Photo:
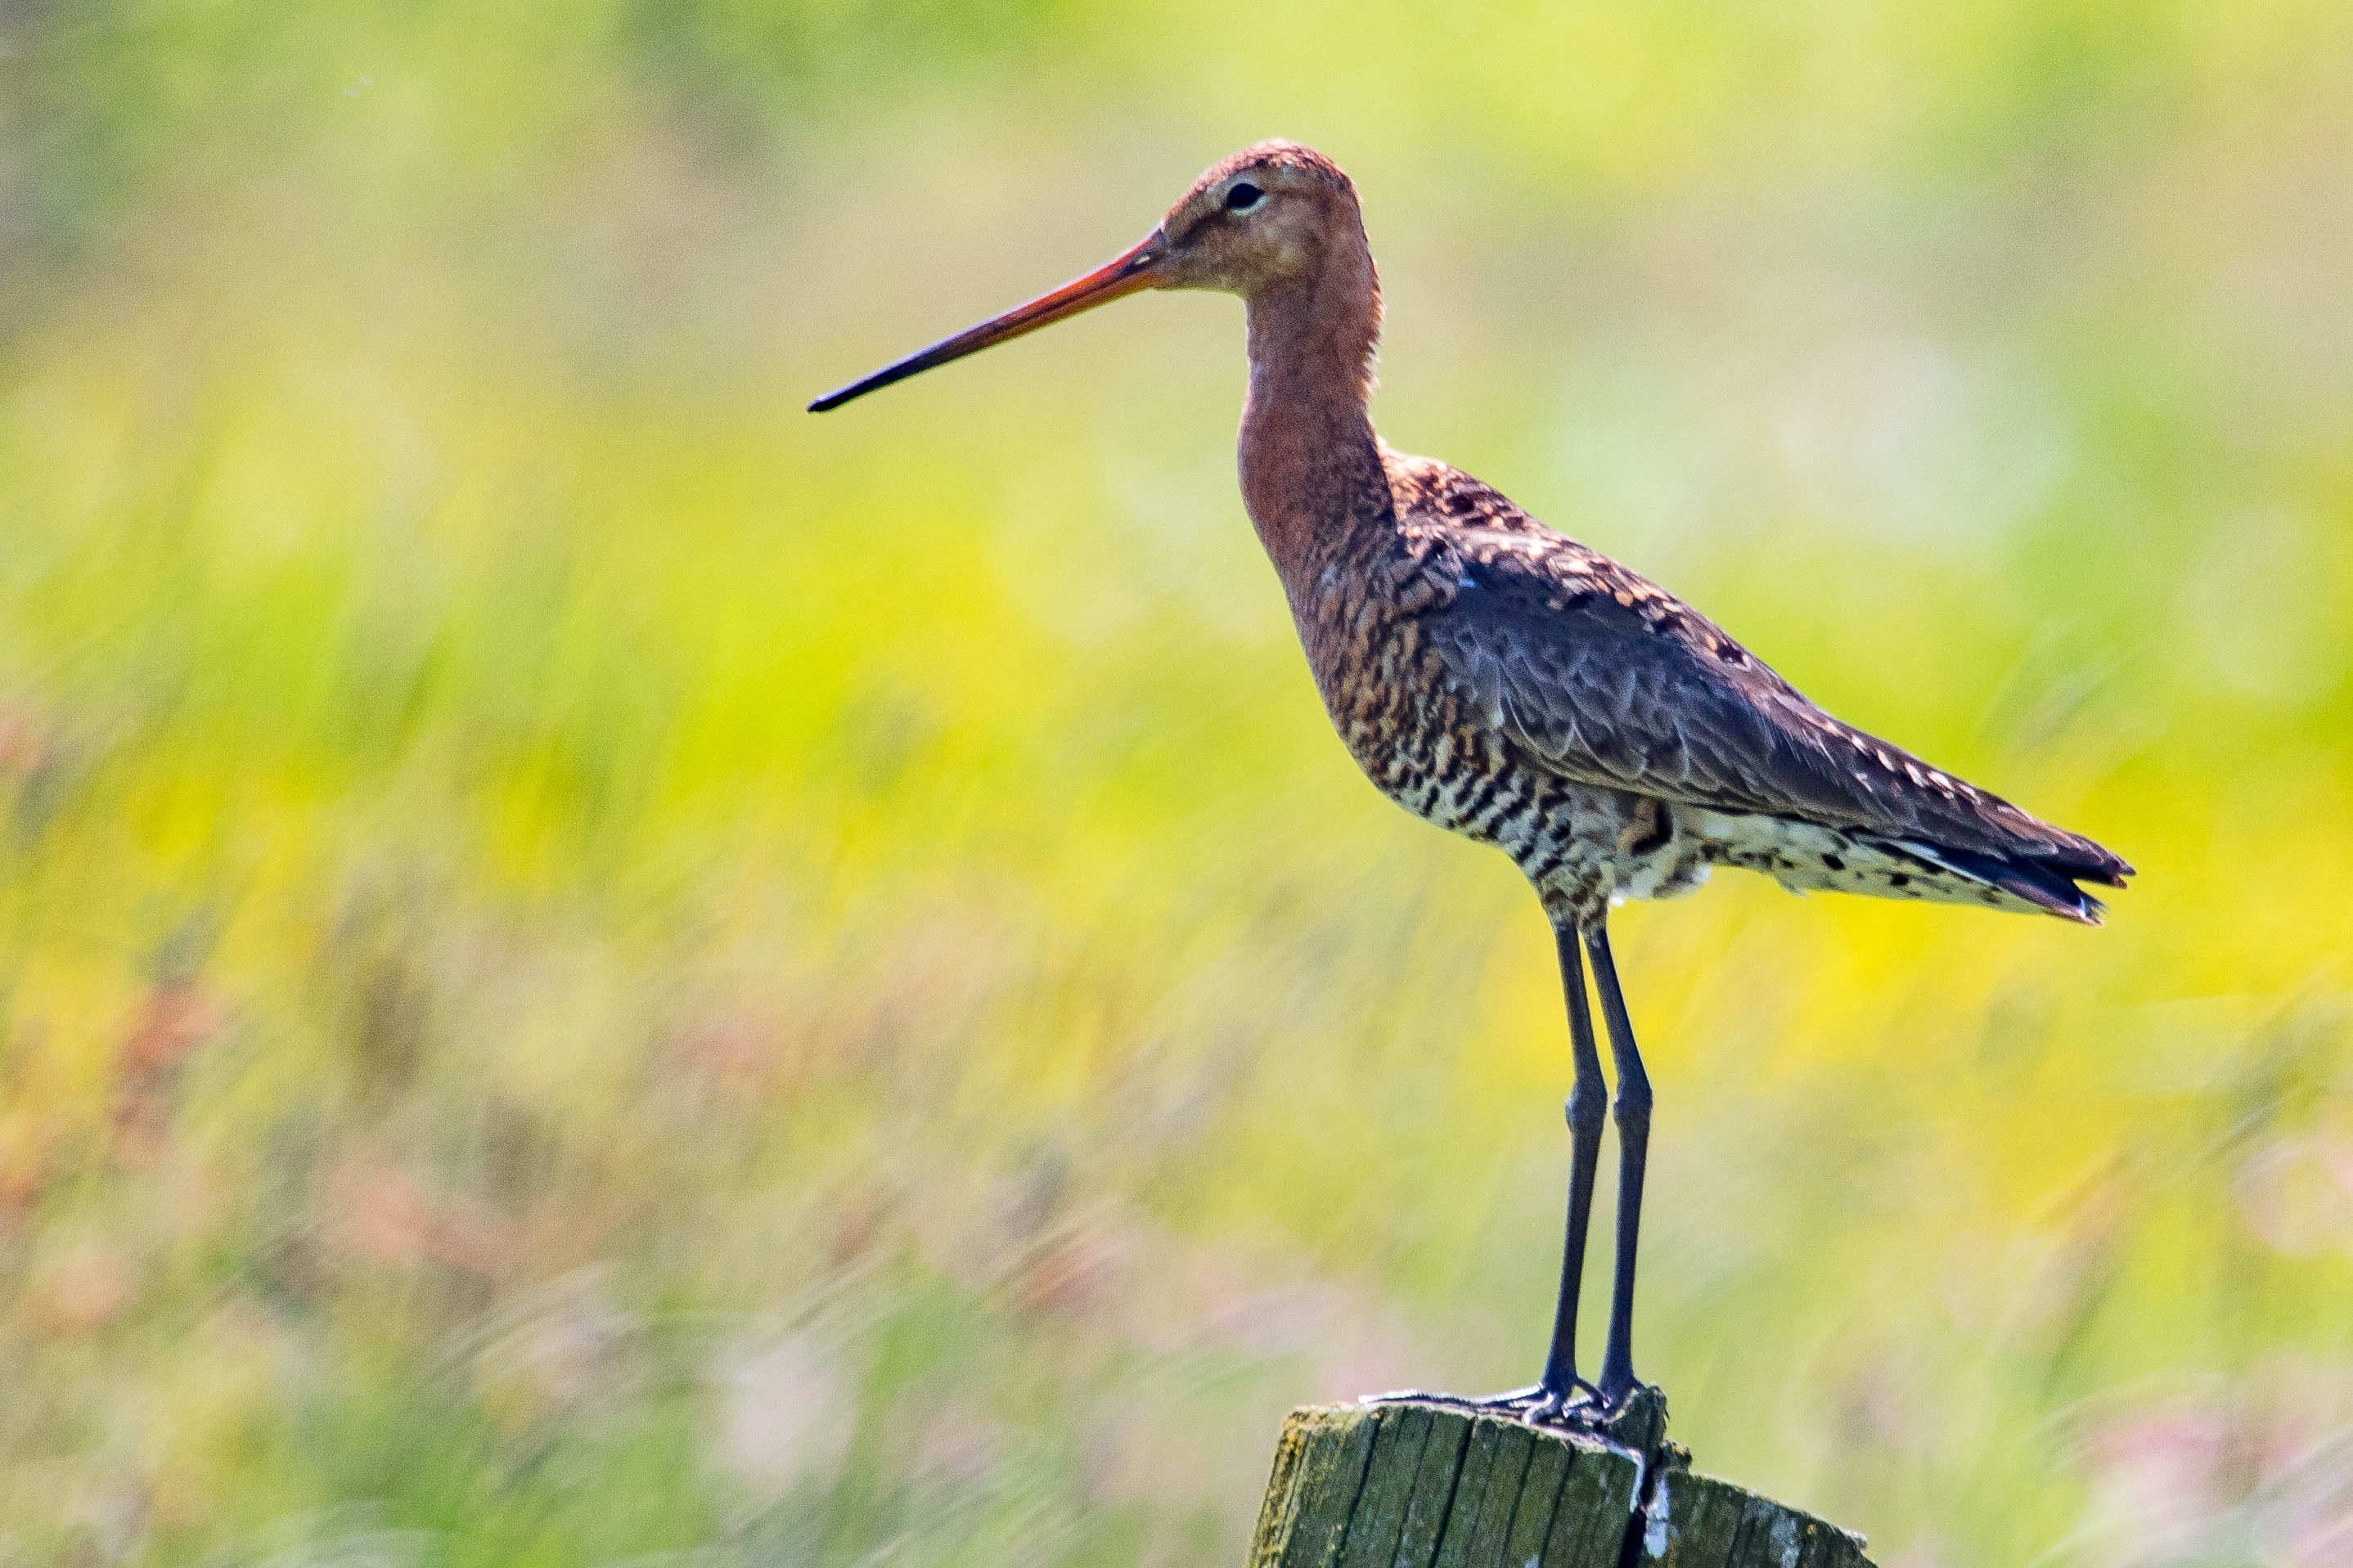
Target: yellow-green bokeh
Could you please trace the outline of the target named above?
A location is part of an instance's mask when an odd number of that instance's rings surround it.
[[[1450,458],[1694,600],[1831,708],[2123,851],[2143,873],[2103,930],[1722,885],[1619,921],[1619,950],[1659,1091],[1639,1347],[1703,1465],[1869,1531],[1890,1567],[2353,1562],[2353,11],[2316,0],[1489,5],[478,0],[470,5],[98,0],[0,9],[0,1562],[1071,1564],[1235,1562],[1284,1407],[1409,1382],[1480,1390],[1525,1380],[1542,1352],[1565,1172],[1566,1037],[1543,921],[1508,866],[1381,803],[1331,739],[1230,480],[1241,337],[1231,300],[1147,298],[816,420],[807,396],[1110,256],[1218,155],[1271,133],[1319,143],[1361,184],[1392,317],[1377,415],[1395,445]]]

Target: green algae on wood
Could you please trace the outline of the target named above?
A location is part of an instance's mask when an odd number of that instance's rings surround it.
[[[1819,1518],[1764,1499],[1721,1479],[1681,1469],[1661,1473],[1656,1489],[1645,1504],[1641,1563],[1669,1568],[1868,1568],[1862,1538]]]
[[[1663,1442],[1663,1411],[1641,1432],[1655,1447],[1649,1456],[1594,1434],[1546,1427],[1434,1402],[1398,1400],[1295,1411],[1285,1424],[1247,1568],[1869,1568],[1859,1536],[1724,1482],[1679,1468],[1681,1455]]]

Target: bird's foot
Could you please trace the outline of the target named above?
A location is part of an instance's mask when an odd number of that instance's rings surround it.
[[[1572,1378],[1565,1389],[1550,1389],[1541,1383],[1481,1397],[1410,1389],[1364,1396],[1358,1403],[1419,1402],[1453,1409],[1501,1415],[1537,1426],[1572,1426],[1595,1431],[1605,1430],[1610,1412],[1596,1386],[1581,1378]]]
[[[1565,1391],[1538,1390],[1537,1397],[1523,1408],[1520,1417],[1532,1426],[1552,1426],[1595,1429],[1607,1416],[1599,1390],[1581,1378],[1573,1380]]]
[[[1488,1414],[1537,1426],[1570,1429],[1597,1436],[1619,1447],[1644,1455],[1674,1448],[1666,1442],[1667,1406],[1663,1392],[1656,1386],[1633,1381],[1613,1397],[1583,1378],[1573,1378],[1564,1389],[1555,1390],[1539,1384],[1484,1396],[1475,1396],[1409,1389],[1362,1397],[1361,1404],[1419,1402],[1476,1414]]]

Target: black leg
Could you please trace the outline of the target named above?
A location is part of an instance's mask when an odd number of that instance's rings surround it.
[[[1630,1342],[1638,1235],[1652,1097],[1622,996],[1604,924],[1597,922],[1584,933],[1611,1044],[1618,1081],[1614,1112],[1620,1137],[1621,1163],[1617,1222],[1615,1277],[1608,1337],[1599,1389],[1605,1403],[1615,1407],[1640,1384],[1632,1369]]]
[[[1565,1110],[1572,1136],[1572,1161],[1562,1267],[1552,1341],[1539,1388],[1547,1404],[1556,1410],[1582,1384],[1576,1372],[1576,1334],[1582,1270],[1608,1090],[1599,1062],[1576,925],[1566,921],[1556,926],[1556,944],[1574,1052],[1575,1079]]]
[[[1595,1037],[1577,930],[1572,921],[1556,924],[1556,946],[1574,1050],[1575,1076],[1566,1111],[1572,1136],[1572,1163],[1562,1268],[1552,1341],[1540,1383],[1493,1395],[1470,1397],[1409,1389],[1376,1396],[1371,1400],[1420,1400],[1465,1409],[1510,1411],[1533,1422],[1590,1418],[1591,1405],[1572,1416],[1570,1408],[1581,1395],[1596,1400],[1599,1391],[1577,1374],[1575,1344],[1580,1282],[1608,1095]]]

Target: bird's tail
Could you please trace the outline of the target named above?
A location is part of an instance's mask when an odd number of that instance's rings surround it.
[[[2088,840],[1999,854],[1982,852],[1907,839],[1895,841],[1893,846],[1927,865],[2000,891],[2046,911],[2087,925],[2099,926],[2105,905],[2077,884],[2085,881],[2121,888],[2133,868]]]

